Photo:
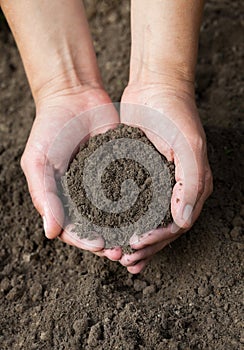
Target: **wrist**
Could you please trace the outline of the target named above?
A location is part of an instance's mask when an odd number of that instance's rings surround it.
[[[173,94],[179,92],[185,93],[190,96],[194,98],[195,94],[194,79],[195,81],[194,72],[190,67],[185,65],[181,63],[175,63],[170,62],[162,61],[160,65],[155,64],[146,62],[131,58],[130,74],[128,86],[139,86],[142,88],[158,86],[165,91],[166,94],[169,93]]]
[[[13,33],[21,55],[35,101],[46,95],[54,94],[58,91],[62,91],[76,88],[85,85],[101,85],[101,80],[98,69],[95,54],[83,5],[80,0],[72,0],[66,1],[52,0],[51,2],[38,0],[34,1],[30,0],[19,0],[16,2],[10,2],[6,0],[2,0],[1,5],[8,22]]]
[[[133,0],[132,5],[131,17],[132,29],[131,68],[130,73],[130,83],[135,83],[139,81],[143,84],[166,84],[178,86],[182,86],[192,91],[194,86],[195,70],[197,56],[199,31],[203,7],[203,0],[198,1],[192,0],[187,1],[183,0],[176,0],[154,1],[148,6],[148,0]]]
[[[99,74],[96,75],[94,70],[91,72],[86,71],[84,72],[82,68],[78,68],[73,65],[64,64],[62,69],[48,72],[44,75],[38,76],[33,79],[29,79],[32,92],[34,99],[36,103],[51,97],[63,96],[72,94],[73,95],[79,94],[88,90],[93,89],[103,89],[102,81]]]
[[[154,53],[149,49],[150,54],[137,55],[133,56],[131,54],[130,65],[131,69],[130,74],[130,79],[151,79],[152,81],[161,82],[169,76],[177,80],[181,80],[188,81],[194,84],[195,74],[195,62],[191,62],[183,57],[181,59],[177,53],[174,55],[172,52],[172,57],[168,57],[168,55],[165,57],[160,56],[160,52],[156,52]]]

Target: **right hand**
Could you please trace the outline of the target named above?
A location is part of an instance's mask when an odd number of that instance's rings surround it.
[[[134,273],[140,272],[151,258],[155,254],[176,239],[183,233],[190,229],[199,216],[205,201],[212,192],[212,176],[207,155],[206,138],[198,114],[193,91],[182,84],[177,85],[172,78],[172,83],[152,84],[131,84],[126,88],[122,97],[121,119],[123,123],[141,128],[160,153],[175,164],[175,181],[171,201],[171,210],[174,223],[165,227],[154,230],[144,234],[140,238],[136,235],[132,236],[130,243],[135,252],[129,255],[124,255],[120,261],[122,265],[126,266],[129,272]]]

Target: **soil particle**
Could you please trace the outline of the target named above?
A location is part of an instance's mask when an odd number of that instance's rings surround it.
[[[147,283],[144,281],[142,281],[138,279],[135,279],[134,282],[134,287],[135,291],[139,292],[143,290],[145,287],[146,289]]]
[[[43,288],[41,284],[37,282],[35,282],[31,287],[29,291],[30,296],[33,302],[35,302],[39,300],[41,300],[42,296],[42,294]]]
[[[155,294],[156,290],[156,289],[155,285],[148,285],[150,286],[146,286],[143,290],[143,295],[145,296],[149,296]]]
[[[17,287],[13,287],[9,292],[6,297],[7,300],[9,301],[13,301],[17,299],[21,294],[21,293],[20,289],[16,286]]]
[[[40,340],[42,341],[46,341],[50,339],[50,335],[48,331],[44,332],[41,332],[40,336]]]
[[[8,278],[6,277],[4,277],[1,282],[0,285],[0,291],[2,292],[6,292],[11,288],[11,284]]]
[[[90,347],[92,348],[98,345],[99,339],[101,339],[102,335],[102,327],[100,322],[91,327],[88,338],[87,342]]]
[[[79,336],[83,334],[87,331],[88,327],[88,319],[87,314],[84,314],[82,319],[75,320],[75,321],[72,326],[74,330],[76,335],[80,335]]]
[[[240,226],[236,226],[231,230],[230,234],[231,238],[236,241],[239,240],[239,241],[242,240],[243,242],[244,237],[243,232],[244,234],[243,229],[243,225],[242,227]]]
[[[198,290],[198,295],[202,296],[200,297],[205,297],[209,295],[211,292],[211,287],[208,285],[203,285],[199,287]]]

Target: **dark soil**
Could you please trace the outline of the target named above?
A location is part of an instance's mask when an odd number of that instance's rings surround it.
[[[243,243],[242,232],[244,218],[243,195],[243,121],[241,117],[241,107],[243,103],[243,85],[241,73],[243,68],[243,51],[242,1],[208,0],[206,6],[201,33],[199,57],[197,71],[197,101],[207,136],[210,161],[214,177],[214,193],[207,202],[199,219],[191,230],[157,255],[141,274],[132,277],[120,264],[102,259],[64,244],[57,240],[49,241],[44,237],[41,219],[33,207],[19,163],[34,117],[34,106],[19,56],[11,35],[6,29],[0,31],[0,209],[1,217],[0,320],[0,348],[13,350],[28,349],[93,349],[154,350],[190,349],[235,350],[243,348],[244,337],[242,331],[242,272]],[[113,100],[117,102],[127,81],[130,42],[129,1],[100,1],[98,6],[95,1],[89,1],[88,11],[96,50],[105,85]]]
[[[130,236],[135,233],[139,235],[161,226],[167,226],[172,220],[170,209],[170,202],[174,180],[174,164],[161,155],[140,129],[121,124],[114,129],[93,137],[80,147],[79,151],[62,180],[62,184],[67,201],[71,222],[75,224],[75,230],[79,237],[92,239],[95,232],[103,236],[106,248],[121,246],[128,250]],[[85,169],[88,160],[90,166],[87,174],[90,186],[86,189],[83,182],[85,178]],[[94,190],[95,198],[104,207],[99,207],[93,203],[92,198],[87,196]],[[107,162],[101,178],[97,178],[99,167],[103,166],[103,162]],[[121,203],[121,199],[125,201],[120,205],[119,212],[114,212],[115,204]],[[100,189],[104,195],[103,199],[97,186],[101,182]],[[134,181],[135,190],[127,180]],[[146,214],[151,207],[150,214],[145,218]],[[135,144],[129,140],[138,140]],[[104,206],[109,198],[109,205]],[[156,163],[160,160],[160,166]],[[143,216],[145,220],[140,220]],[[154,154],[158,156],[157,160]]]

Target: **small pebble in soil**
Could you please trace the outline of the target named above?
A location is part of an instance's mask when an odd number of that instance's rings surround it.
[[[41,340],[43,341],[47,341],[50,337],[50,335],[48,331],[44,331],[46,332],[41,332],[40,337]]]
[[[211,287],[207,285],[202,285],[198,287],[198,295],[200,295],[202,297],[206,297],[211,291]]]
[[[11,288],[11,284],[9,279],[8,277],[4,277],[1,282],[0,285],[0,291],[2,292],[6,292]]]
[[[155,285],[150,285],[148,286],[143,289],[143,295],[146,296],[150,296],[154,294],[155,294],[156,290],[156,289]]]
[[[143,290],[143,289],[147,287],[147,283],[144,281],[137,279],[135,279],[134,283],[134,287],[135,291],[139,292]]]
[[[88,327],[88,320],[87,315],[83,315],[83,318],[81,319],[75,320],[72,326],[73,330],[74,330],[76,335],[80,335],[85,333],[87,331]]]
[[[233,240],[240,240],[242,238],[243,240],[243,232],[244,232],[242,227],[236,226],[231,230],[230,235]]]
[[[102,335],[101,323],[99,321],[98,323],[92,326],[89,333],[88,340],[87,339],[88,346],[93,347],[97,346],[98,342]]]
[[[42,299],[42,296],[43,288],[41,284],[37,282],[35,282],[30,288],[29,293],[31,298],[33,302],[35,302]]]

